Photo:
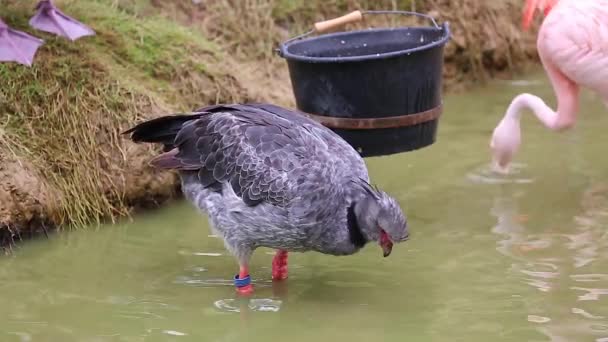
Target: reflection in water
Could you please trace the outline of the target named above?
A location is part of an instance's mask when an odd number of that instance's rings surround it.
[[[583,301],[590,300],[598,300],[600,299],[600,295],[603,295],[608,294],[608,289],[583,288],[581,287],[571,287],[572,290],[577,290],[584,291],[587,293],[578,296],[579,300]]]
[[[186,336],[187,334],[182,332],[171,330],[163,330],[163,334],[164,333],[168,335],[175,336]]]
[[[206,286],[210,287],[223,286],[233,286],[233,281],[229,279],[199,279],[186,276],[179,276],[173,283],[202,287],[206,287]]]
[[[579,314],[586,318],[593,319],[603,319],[606,317],[601,316],[597,316],[593,315],[582,309],[578,308],[572,308],[572,313],[577,314]]]
[[[598,306],[583,308],[586,301],[608,301],[608,274],[597,272],[605,270],[608,246],[608,214],[608,191],[595,187],[583,194],[580,215],[575,216],[572,225],[566,224],[562,232],[540,227],[527,227],[525,216],[519,214],[517,204],[522,192],[496,197],[490,214],[496,217],[498,222],[492,229],[494,233],[505,237],[497,242],[497,251],[513,260],[512,271],[525,283],[539,291],[534,298],[527,303],[530,311],[527,321],[540,324],[538,330],[554,341],[575,341],[592,338],[596,341],[608,341],[608,311],[599,312]],[[563,308],[568,306],[572,307],[568,313]]]
[[[546,323],[550,321],[551,321],[551,319],[547,317],[540,316],[534,315],[528,315],[528,320],[529,322],[538,323]]]

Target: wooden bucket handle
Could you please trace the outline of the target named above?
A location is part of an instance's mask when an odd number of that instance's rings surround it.
[[[360,22],[363,18],[363,13],[359,10],[357,10],[342,16],[332,19],[321,21],[314,24],[314,31],[318,33],[323,33],[337,28],[345,25],[349,23]]]

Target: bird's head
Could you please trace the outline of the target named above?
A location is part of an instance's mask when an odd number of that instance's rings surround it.
[[[383,250],[384,258],[391,254],[393,243],[406,241],[409,237],[409,235],[406,218],[401,208],[396,200],[381,190],[373,188],[364,181],[362,185],[365,194],[363,198],[356,203],[354,208],[357,222],[362,232],[368,240],[377,241]]]
[[[525,30],[529,29],[531,23],[537,10],[542,11],[546,17],[548,14],[558,1],[559,0],[526,0],[525,6],[523,14],[522,26]]]
[[[521,132],[519,120],[513,117],[505,116],[500,122],[494,130],[490,143],[490,147],[492,151],[494,165],[498,171],[506,172],[511,162],[521,143]]]

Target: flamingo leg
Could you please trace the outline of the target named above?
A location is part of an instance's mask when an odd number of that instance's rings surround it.
[[[579,85],[575,82],[571,80],[565,75],[550,61],[541,53],[542,49],[539,49],[539,53],[545,69],[553,87],[558,103],[556,117],[548,122],[543,122],[548,128],[555,131],[559,131],[573,127],[576,121],[579,103]]]
[[[273,280],[283,280],[287,278],[288,274],[288,267],[287,269],[288,261],[288,252],[283,250],[278,250],[275,255],[272,262],[272,276]]]

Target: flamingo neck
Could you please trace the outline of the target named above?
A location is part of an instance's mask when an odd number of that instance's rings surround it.
[[[513,120],[520,121],[522,109],[529,108],[535,115],[546,127],[551,127],[555,126],[556,117],[555,113],[547,106],[541,98],[530,94],[520,94],[514,98],[507,110],[505,117]]]

